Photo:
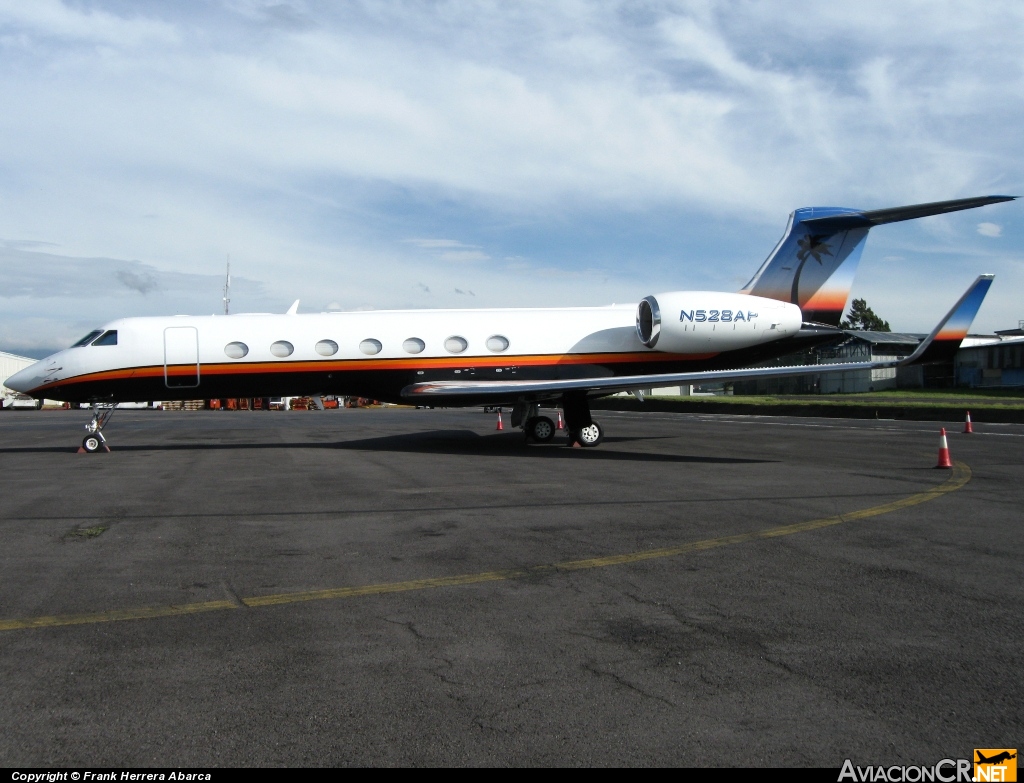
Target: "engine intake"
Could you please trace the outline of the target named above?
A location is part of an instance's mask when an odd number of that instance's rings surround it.
[[[744,294],[700,291],[695,292],[677,291],[648,296],[639,302],[636,313],[636,333],[641,343],[648,348],[671,353],[703,353],[737,349],[790,336],[799,331],[802,319],[799,307],[783,301]]]
[[[639,302],[636,319],[636,327],[639,338],[646,347],[653,348],[657,344],[661,329],[661,314],[657,299],[653,296],[648,296]]]

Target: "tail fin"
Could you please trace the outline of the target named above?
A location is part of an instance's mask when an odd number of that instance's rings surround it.
[[[791,214],[786,233],[755,275],[741,292],[797,304],[802,310],[804,320],[838,326],[849,294],[868,232],[874,226],[967,209],[1012,200],[1011,196],[987,196],[869,211],[832,207],[814,207],[797,209]]]
[[[931,333],[906,360],[902,361],[902,365],[938,363],[952,359],[958,350],[992,283],[994,274],[980,275]]]

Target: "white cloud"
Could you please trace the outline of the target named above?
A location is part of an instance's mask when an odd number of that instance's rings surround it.
[[[433,250],[445,250],[435,256],[442,261],[460,263],[475,262],[489,260],[490,256],[478,248],[481,246],[466,244],[456,240],[442,239],[416,238],[404,241],[424,249]]]
[[[12,247],[38,251],[56,243],[66,258],[145,259],[145,269],[111,260],[108,288],[100,292],[78,273],[71,278],[93,297],[54,318],[85,318],[128,302],[150,308],[196,308],[173,287],[173,274],[194,275],[217,307],[225,254],[237,272],[263,284],[259,295],[233,291],[232,308],[282,310],[294,299],[380,307],[457,304],[456,290],[474,290],[481,306],[535,303],[549,292],[521,282],[523,270],[574,281],[545,300],[552,305],[625,300],[670,286],[716,284],[750,276],[795,206],[830,203],[871,208],[1021,189],[1024,171],[1019,135],[1024,106],[1006,97],[1024,94],[1019,42],[1024,36],[1024,4],[996,0],[974,8],[968,18],[940,4],[691,3],[645,6],[575,2],[282,4],[235,0],[222,5],[0,2],[0,92],[3,96],[0,236],[21,238]],[[871,255],[893,236],[904,270],[937,278],[957,267],[921,252],[921,236],[965,255],[980,238],[957,216],[873,231],[859,280],[871,271]],[[1000,229],[1013,223],[1019,204],[988,208]],[[0,321],[26,317],[8,295],[0,300]],[[1016,259],[1024,255],[1009,227],[1000,246]],[[633,223],[662,234],[657,248]],[[873,272],[883,282],[895,263]]]
[[[982,222],[977,225],[977,231],[980,235],[988,237],[999,237],[1002,233],[1002,227],[998,224],[987,222]]]
[[[490,256],[480,251],[468,250],[462,251],[450,251],[441,253],[439,257],[444,261],[459,263],[475,262],[489,260]]]
[[[0,0],[0,22],[4,29],[20,31],[43,40],[52,39],[71,40],[109,45],[134,47],[144,45],[177,43],[179,38],[174,26],[160,21],[140,18],[130,19],[100,10],[79,11],[57,0],[33,0],[27,3],[16,0]]]
[[[456,240],[446,239],[413,238],[404,241],[426,249],[451,248],[471,248],[475,246],[465,244]]]

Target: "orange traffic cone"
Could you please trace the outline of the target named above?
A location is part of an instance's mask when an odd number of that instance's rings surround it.
[[[973,429],[969,411],[968,411],[966,415],[965,427],[962,433],[966,434],[973,433]]]
[[[496,430],[499,431],[503,431],[504,429],[501,413],[500,407],[498,411],[498,416]]]
[[[558,410],[557,430],[564,430],[564,424],[561,410]]]
[[[945,428],[941,428],[940,443],[937,468],[952,468],[953,466],[950,457]]]

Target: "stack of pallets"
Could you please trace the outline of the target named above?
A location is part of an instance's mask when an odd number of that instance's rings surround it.
[[[164,401],[161,408],[166,411],[177,411],[186,410],[190,411],[203,410],[205,407],[205,400],[190,400],[186,401]]]

